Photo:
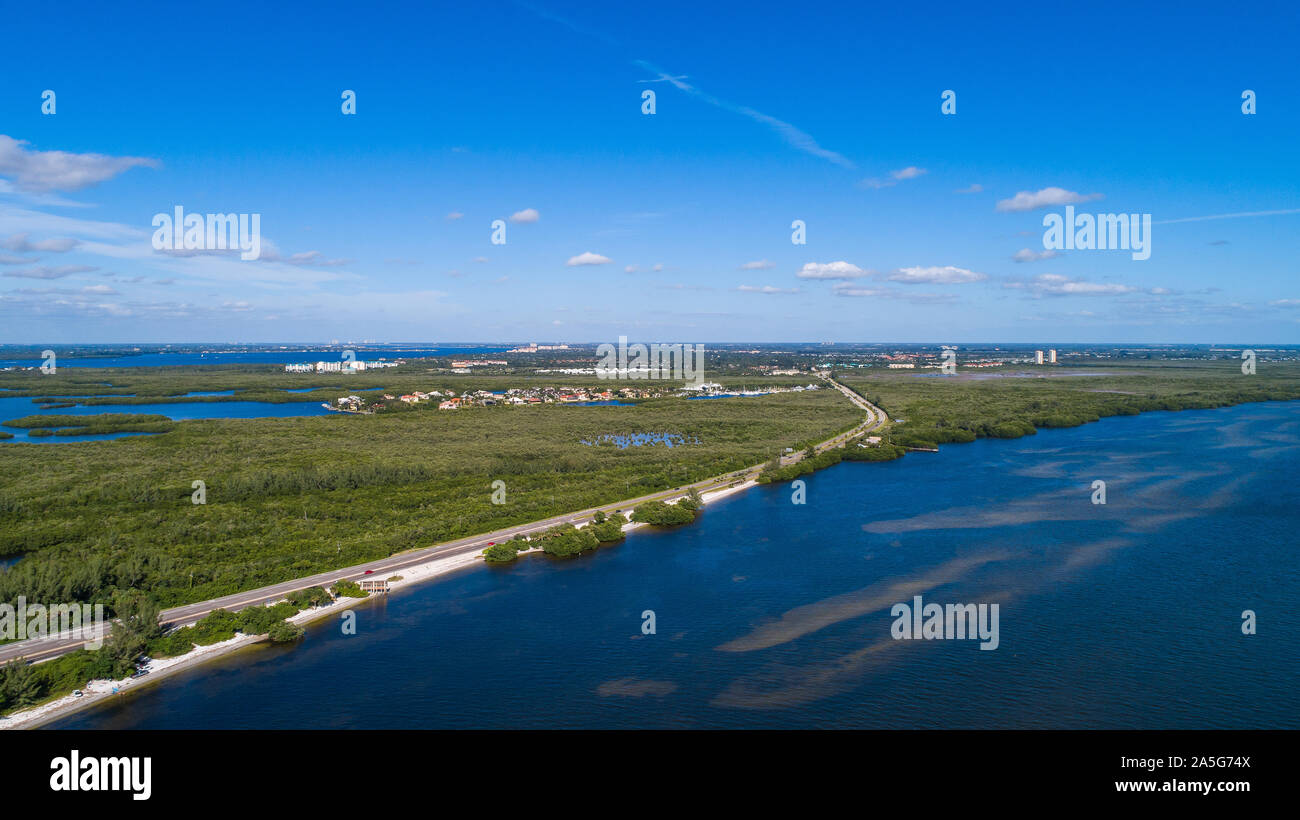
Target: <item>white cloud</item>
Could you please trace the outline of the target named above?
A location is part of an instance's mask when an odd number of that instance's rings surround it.
[[[528,208],[514,213],[508,218],[512,223],[519,224],[529,224],[538,222],[540,218],[540,214],[536,209]]]
[[[963,189],[957,189],[954,193],[963,194],[970,194],[979,193],[984,190],[982,184],[975,183]]]
[[[996,206],[996,210],[1002,212],[1020,212],[1061,205],[1075,204],[1101,198],[1102,194],[1095,194],[1083,195],[1057,187],[1048,187],[1035,192],[1023,191],[1019,192],[1012,198],[999,201]]]
[[[929,284],[960,284],[986,280],[988,275],[952,266],[941,266],[901,268],[889,275],[888,280],[910,284],[924,283]]]
[[[857,278],[865,276],[867,272],[852,264],[842,260],[828,263],[818,263],[812,262],[806,263],[796,274],[797,278],[827,280],[841,280]]]
[[[637,272],[638,268],[635,264],[630,264],[624,267],[625,273],[631,274]]]
[[[1047,296],[1069,296],[1073,295],[1088,296],[1116,295],[1135,292],[1137,288],[1116,283],[1094,283],[1057,274],[1042,274],[1027,282],[1004,282],[1004,288],[1027,290],[1036,297]]]
[[[796,288],[785,289],[772,286],[762,286],[742,285],[736,288],[741,292],[768,294],[794,294],[800,291]]]
[[[1056,250],[1045,250],[1036,252],[1028,248],[1024,248],[1016,252],[1011,259],[1018,263],[1023,263],[1051,259],[1061,255]]]
[[[57,190],[69,191],[82,189],[109,179],[133,167],[157,167],[156,160],[134,157],[114,157],[98,154],[77,154],[60,151],[39,151],[26,149],[27,142],[0,135],[0,175],[11,177],[19,190],[40,193]]]
[[[885,289],[864,287],[846,282],[840,282],[833,286],[832,290],[836,295],[854,297],[871,297],[884,296],[890,292]]]
[[[889,179],[870,178],[862,180],[860,185],[867,188],[878,189],[890,187],[903,180],[913,179],[926,174],[928,170],[912,166],[890,172]]]
[[[350,264],[355,260],[345,259],[325,259],[320,251],[314,250],[284,256],[275,245],[267,240],[263,240],[259,261],[268,262],[281,262],[295,266],[336,267]]]
[[[74,274],[92,272],[99,269],[95,267],[80,265],[65,265],[61,266],[36,266],[29,268],[5,271],[2,276],[16,278],[46,279],[45,280],[62,278]]]
[[[595,265],[608,264],[614,260],[604,256],[589,251],[572,257],[566,262],[566,266],[572,267],[577,266]]]
[[[907,292],[883,288],[865,287],[851,282],[839,282],[834,285],[832,289],[836,296],[862,298],[873,298],[889,300],[901,300],[917,304],[932,304],[947,303],[955,301],[955,297],[949,294],[921,293]]]
[[[77,245],[77,240],[70,238],[63,238],[40,240],[33,242],[29,240],[30,233],[19,233],[11,236],[0,243],[0,248],[20,253],[45,252],[67,252]]]
[[[446,217],[447,220],[452,221],[461,219],[465,216],[462,212],[454,211],[447,214]]]
[[[774,267],[773,263],[765,259],[759,260],[747,262],[740,266],[740,270],[755,270],[768,269]]]

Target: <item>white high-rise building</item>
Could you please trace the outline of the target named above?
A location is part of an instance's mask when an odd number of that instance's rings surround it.
[[[1044,352],[1041,350],[1035,350],[1035,363],[1041,366],[1044,362]]]
[[[1049,363],[1053,364],[1057,363],[1057,351],[1054,349],[1049,349]]]

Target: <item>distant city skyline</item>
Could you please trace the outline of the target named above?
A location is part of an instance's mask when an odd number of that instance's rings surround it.
[[[1300,25],[1289,10],[1253,14],[1247,32],[1238,8],[1162,17],[1160,33],[1116,24],[1132,7],[1108,2],[1072,12],[1026,5],[1037,39],[976,8],[802,6],[774,15],[700,15],[694,3],[666,2],[644,11],[568,3],[507,3],[492,7],[347,8],[347,32],[306,27],[299,11],[232,2],[229,19],[258,21],[231,29],[194,25],[163,4],[127,18],[97,3],[66,6],[80,24],[50,32],[39,8],[9,9],[0,124],[0,344],[286,343],[285,339],[455,339],[470,343],[638,341],[905,344],[1294,344],[1300,342],[1300,126],[1291,53]],[[156,245],[156,215],[257,214],[257,253]],[[1044,244],[1045,218],[1069,208],[1095,222],[1095,231]],[[1123,246],[1105,245],[1107,215],[1126,215]]]

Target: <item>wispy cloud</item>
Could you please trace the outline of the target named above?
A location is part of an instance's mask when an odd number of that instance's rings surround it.
[[[786,143],[803,152],[846,168],[855,168],[853,162],[837,152],[824,148],[808,133],[791,124],[751,107],[730,102],[714,96],[684,81],[689,75],[676,75],[662,70],[648,61],[637,59],[633,63],[655,75],[653,79],[638,81],[652,83],[666,82],[681,91],[711,105],[748,118],[769,128],[781,137]],[[576,33],[599,40],[607,45],[621,47],[617,40],[602,32],[578,24],[564,17],[529,3],[516,0],[518,4],[540,17],[563,26]]]
[[[1055,258],[1060,255],[1058,251],[1052,250],[1045,250],[1036,252],[1028,248],[1024,248],[1016,252],[1012,257],[1013,261],[1020,263],[1024,263]]]
[[[0,176],[11,177],[18,190],[41,193],[58,190],[63,191],[79,190],[104,181],[134,167],[155,167],[159,164],[153,159],[133,157],[115,157],[93,153],[79,154],[60,151],[40,151],[26,149],[27,142],[0,135]]]
[[[853,162],[836,152],[822,147],[812,136],[793,125],[747,106],[735,104],[715,97],[643,60],[635,60],[635,64],[655,74],[657,79],[668,83],[676,88],[709,104],[746,117],[770,128],[791,146],[803,152],[849,169],[856,167]]]
[[[563,26],[578,34],[598,39],[609,45],[615,46],[619,45],[618,41],[600,31],[583,27],[566,18],[542,8],[520,0],[516,0],[517,4],[542,18]]]
[[[1299,214],[1300,208],[1297,209],[1291,209],[1245,212],[1189,217],[1152,222],[1152,224],[1169,224],[1238,218]]]
[[[1062,205],[1075,204],[1102,198],[1102,195],[1097,193],[1084,195],[1057,187],[1047,187],[1035,192],[1021,191],[1011,198],[998,201],[996,208],[999,212],[1021,212]]]
[[[927,170],[913,166],[909,166],[891,172],[888,179],[871,178],[862,180],[860,185],[867,188],[878,189],[894,186],[900,181],[917,178],[927,173]]]
[[[25,278],[49,280],[63,278],[72,274],[92,272],[99,269],[97,267],[80,265],[64,265],[62,266],[36,266],[29,268],[10,270],[4,272],[2,276],[14,278]]]
[[[70,238],[62,238],[39,240],[34,242],[29,240],[30,233],[20,233],[11,236],[0,242],[0,248],[19,253],[48,252],[55,252],[59,253],[69,251],[77,245],[77,240]]]
[[[860,298],[870,298],[886,300],[900,300],[918,304],[935,304],[950,303],[956,301],[956,297],[950,294],[926,293],[918,293],[886,288],[864,286],[851,282],[839,282],[833,286],[832,291],[836,296]]]
[[[1027,282],[1010,281],[1003,284],[1004,288],[1024,290],[1036,297],[1053,296],[1101,296],[1133,293],[1139,289],[1132,286],[1115,283],[1096,283],[1057,274],[1042,274]]]
[[[538,222],[540,218],[539,212],[531,207],[514,213],[509,218],[510,222],[517,224],[529,224]]]

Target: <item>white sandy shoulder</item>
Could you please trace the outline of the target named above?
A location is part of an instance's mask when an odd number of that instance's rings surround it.
[[[89,682],[81,689],[82,697],[70,694],[18,713],[0,719],[0,730],[25,728],[33,726],[150,683],[177,671],[264,640],[265,636],[237,635],[231,639],[205,646],[197,646],[188,653],[175,657],[151,660],[143,666],[149,674],[116,681],[98,680]],[[389,583],[390,590],[425,581],[484,562],[481,553],[471,553],[435,558],[424,563],[396,570]],[[327,605],[304,610],[286,619],[292,623],[301,624],[317,620],[355,605],[365,599],[340,598]],[[739,484],[703,493],[700,498],[706,505],[754,486],[757,482],[750,480]],[[649,525],[630,521],[621,528],[626,532]]]

